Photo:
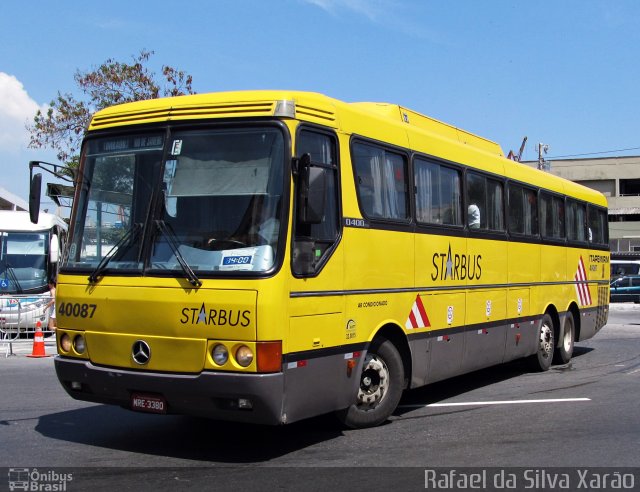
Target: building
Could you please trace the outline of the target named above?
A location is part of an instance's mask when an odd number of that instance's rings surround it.
[[[626,156],[586,159],[568,159],[548,161],[551,173],[602,192],[607,198],[609,206],[609,224],[610,250],[617,256],[636,256],[640,258],[640,156]],[[537,166],[537,161],[522,162],[532,166]]]
[[[24,211],[28,210],[28,203],[24,200],[1,187],[0,188],[0,210],[11,210]]]

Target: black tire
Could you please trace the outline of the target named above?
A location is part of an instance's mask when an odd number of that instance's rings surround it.
[[[541,372],[549,370],[551,366],[553,358],[555,343],[555,334],[553,320],[549,314],[545,314],[542,319],[538,335],[538,341],[536,354],[532,355],[529,360],[530,364],[532,370]]]
[[[400,354],[392,342],[384,338],[380,338],[374,342],[367,353],[363,365],[358,393],[354,397],[355,402],[347,408],[336,413],[338,417],[345,426],[356,429],[376,426],[387,420],[396,408],[402,395],[404,383],[404,367]]]
[[[559,345],[554,352],[553,362],[557,364],[566,364],[571,360],[574,348],[575,336],[575,322],[572,313],[568,312],[565,320],[563,338],[559,341]]]

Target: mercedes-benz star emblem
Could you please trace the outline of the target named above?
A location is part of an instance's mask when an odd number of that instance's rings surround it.
[[[149,345],[145,341],[141,340],[137,340],[132,347],[132,357],[135,362],[140,365],[144,365],[148,363],[150,359],[151,355],[151,351]]]

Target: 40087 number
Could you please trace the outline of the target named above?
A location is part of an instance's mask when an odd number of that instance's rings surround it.
[[[59,316],[73,317],[88,318],[92,318],[96,310],[97,305],[93,304],[67,303],[61,303],[57,310]]]

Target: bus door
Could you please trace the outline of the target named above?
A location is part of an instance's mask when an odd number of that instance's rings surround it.
[[[287,399],[285,409],[288,419],[293,420],[347,406],[351,401],[339,403],[335,400],[353,395],[345,369],[344,355],[334,348],[345,344],[344,297],[341,293],[343,289],[343,253],[338,244],[340,233],[339,210],[339,188],[336,139],[332,133],[302,128],[298,134],[297,153],[299,157],[294,178],[294,197],[291,266],[293,277],[291,283],[289,332],[284,348],[285,392],[291,394],[305,394],[305,399]]]

